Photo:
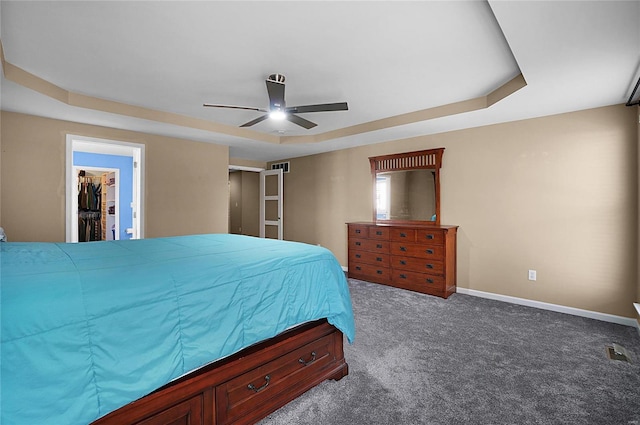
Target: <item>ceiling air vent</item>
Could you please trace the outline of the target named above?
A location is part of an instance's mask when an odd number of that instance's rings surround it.
[[[283,171],[283,173],[289,173],[290,163],[289,161],[285,161],[287,162],[283,162],[275,163],[271,164],[271,169],[273,170],[278,169],[282,169]]]

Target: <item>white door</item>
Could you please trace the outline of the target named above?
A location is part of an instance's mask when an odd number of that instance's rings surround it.
[[[266,170],[260,172],[260,237],[264,239],[268,235],[273,239],[275,235],[274,226],[277,231],[277,239],[283,240],[283,169],[277,169],[275,170]]]

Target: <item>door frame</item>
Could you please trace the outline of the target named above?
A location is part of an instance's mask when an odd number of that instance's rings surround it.
[[[77,194],[75,212],[73,208],[74,185],[78,182],[74,173],[73,152],[84,152],[111,155],[127,156],[132,157],[134,162],[133,175],[133,200],[132,205],[133,215],[132,222],[133,228],[132,239],[144,239],[144,171],[145,145],[141,144],[76,135],[66,134],[66,188],[65,192],[66,198],[66,242],[73,242],[73,217],[76,216],[76,243],[77,241]]]

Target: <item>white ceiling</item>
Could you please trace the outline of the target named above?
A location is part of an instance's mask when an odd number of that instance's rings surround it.
[[[422,1],[254,1],[128,1],[0,1],[0,36],[7,62],[71,92],[210,121],[235,127],[259,116],[259,112],[205,108],[201,105],[206,102],[267,108],[269,103],[264,81],[270,73],[285,74],[287,106],[348,101],[349,111],[301,114],[319,125],[309,131],[290,123],[265,121],[250,128],[256,132],[289,136],[317,134],[487,95],[521,73],[528,85],[486,109],[377,130],[317,143],[282,144],[259,141],[260,137],[240,136],[70,106],[2,77],[1,104],[3,110],[229,145],[230,156],[264,161],[295,157],[349,147],[615,104],[625,104],[640,74],[640,1],[467,1],[448,2]]]

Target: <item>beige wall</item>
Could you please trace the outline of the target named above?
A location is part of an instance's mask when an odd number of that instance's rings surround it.
[[[441,178],[441,223],[458,225],[458,286],[466,288],[635,318],[631,302],[638,294],[637,272],[638,250],[638,141],[637,110],[622,105],[590,110],[354,148],[291,160],[291,172],[285,175],[285,239],[323,245],[332,250],[342,265],[347,265],[346,222],[372,219],[372,201],[368,156],[441,147],[445,148]],[[537,282],[527,280],[527,269],[537,269]]]
[[[228,228],[228,148],[223,146],[43,118],[2,111],[1,146],[1,184],[0,189],[2,226],[11,241],[65,241],[65,166],[66,134],[71,134],[145,144],[145,237],[152,237],[219,232],[226,233]]]
[[[229,172],[230,194],[230,229],[229,233],[240,234],[252,236],[259,236],[259,228],[260,174],[257,172],[243,171]]]
[[[241,172],[229,172],[229,192],[230,196],[229,215],[229,233],[234,234],[241,234],[243,226],[242,219],[243,204],[242,201],[242,176]]]
[[[243,230],[241,234],[253,236],[259,236],[260,228],[260,174],[256,172],[241,171],[242,181],[242,226]]]

